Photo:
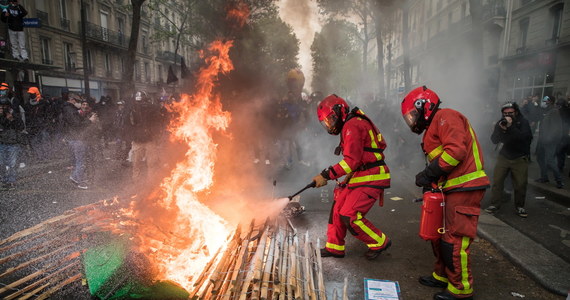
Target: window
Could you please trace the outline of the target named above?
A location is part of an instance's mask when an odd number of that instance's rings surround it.
[[[87,55],[87,68],[90,74],[91,72],[91,75],[94,71],[93,64],[94,66],[93,60],[93,56],[91,50],[88,49],[86,53]]]
[[[561,3],[551,8],[550,12],[552,21],[552,38],[553,40],[557,40],[560,36],[562,25],[562,21],[563,7],[564,7],[563,3]]]
[[[522,20],[519,23],[520,34],[519,35],[519,44],[520,48],[524,50],[526,48],[528,31],[529,27],[529,19],[527,18]]]
[[[63,45],[64,55],[65,69],[68,70],[74,70],[75,68],[75,59],[72,44],[64,42]]]
[[[108,19],[109,16],[107,11],[100,11],[100,21],[101,31],[102,37],[104,41],[109,41]]]
[[[151,79],[150,66],[148,62],[145,62],[144,65],[144,74],[145,82],[150,82]]]
[[[158,77],[157,75],[158,81],[162,83],[163,81],[163,76],[162,78],[163,70],[162,66],[160,63],[158,66]]]
[[[111,56],[109,53],[105,53],[105,69],[107,76],[111,76],[112,74]]]
[[[141,43],[142,51],[144,54],[148,54],[149,53],[148,44],[147,35],[148,33],[144,30],[143,29],[143,33],[141,37]]]
[[[513,89],[513,99],[518,100],[522,99],[529,96],[536,95],[541,98],[546,95],[552,95],[553,90],[554,78],[554,73],[552,69],[547,71],[531,71],[523,72],[516,74],[514,78]]]
[[[60,5],[60,21],[61,29],[68,31],[70,31],[70,20],[68,19],[67,8],[66,0],[61,0],[59,1]]]
[[[51,57],[50,43],[50,39],[45,37],[40,37],[40,41],[42,58],[42,63],[50,65],[53,64]]]

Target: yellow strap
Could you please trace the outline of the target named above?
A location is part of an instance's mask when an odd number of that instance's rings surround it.
[[[441,156],[441,160],[442,159],[448,164],[453,166],[457,166],[458,165],[460,161],[457,160],[450,155],[445,151],[444,151]]]
[[[443,146],[441,145],[434,149],[429,153],[428,154],[428,159],[430,162],[436,157],[443,152]]]
[[[347,174],[351,173],[352,171],[352,170],[349,165],[348,165],[344,159],[340,161],[339,164],[343,169],[346,173]]]
[[[382,236],[380,236],[367,226],[364,223],[364,222],[360,220],[363,218],[361,213],[357,211],[357,219],[352,222],[356,225],[370,237],[376,241],[378,243],[374,244],[368,244],[368,247],[378,247],[382,246],[385,242],[386,236],[382,232]]]
[[[374,174],[356,177],[352,177],[348,182],[349,184],[366,182],[390,179],[390,173],[386,173],[385,168],[385,166],[380,166],[380,173],[378,174]]]
[[[371,148],[378,149],[378,146],[375,140],[374,134],[373,130],[369,130],[369,134],[371,141]],[[377,161],[382,160],[382,154],[380,153],[373,152],[376,158]]]
[[[336,250],[340,251],[344,251],[345,250],[345,246],[343,245],[338,245],[327,242],[325,246],[327,248]]]
[[[463,175],[455,178],[449,179],[447,181],[443,187],[444,188],[448,188],[465,183],[466,182],[470,181],[487,176],[485,172],[483,170],[479,170],[474,172]],[[444,182],[440,182],[439,185],[440,185]]]
[[[446,282],[448,282],[448,278],[440,276],[434,272],[433,271],[432,275],[434,278],[440,281],[448,283]]]
[[[476,168],[478,170],[482,170],[482,164],[480,155],[477,144],[477,140],[476,140],[474,132],[470,125],[469,124],[469,128],[472,138],[472,149],[475,160]]]
[[[470,244],[470,237],[463,237],[460,251],[459,255],[460,255],[461,279],[461,284],[463,285],[463,289],[461,290],[458,289],[449,282],[447,289],[454,294],[460,295],[471,294],[474,292],[468,280],[469,273],[468,272],[468,256],[466,250]]]

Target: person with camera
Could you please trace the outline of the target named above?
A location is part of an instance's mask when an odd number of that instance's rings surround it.
[[[532,139],[532,134],[530,125],[528,121],[521,113],[518,105],[514,102],[507,102],[500,108],[503,116],[496,124],[494,130],[491,136],[491,141],[495,144],[503,143],[503,146],[499,153],[495,167],[491,192],[491,204],[484,210],[489,213],[493,214],[498,211],[501,205],[503,196],[504,184],[506,177],[510,172],[513,185],[515,206],[517,215],[525,219],[528,215],[524,207],[525,203],[528,180],[528,168],[530,152],[530,146]]]

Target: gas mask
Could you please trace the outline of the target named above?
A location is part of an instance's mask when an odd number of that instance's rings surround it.
[[[8,90],[0,90],[0,97],[6,97],[8,92]]]

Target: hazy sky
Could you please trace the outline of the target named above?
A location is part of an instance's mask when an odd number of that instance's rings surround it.
[[[315,32],[320,30],[321,25],[319,23],[318,8],[317,4],[315,0],[279,0],[278,5],[280,9],[280,15],[283,20],[292,26],[297,37],[300,41],[300,45],[299,62],[306,79],[304,88],[310,91],[311,89],[312,75],[312,65],[310,49],[314,36]]]

